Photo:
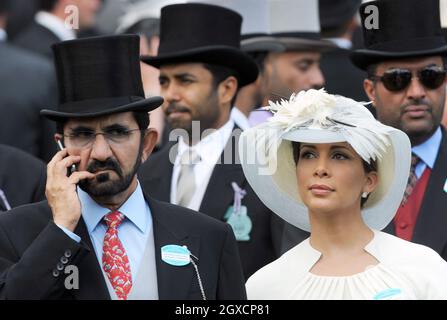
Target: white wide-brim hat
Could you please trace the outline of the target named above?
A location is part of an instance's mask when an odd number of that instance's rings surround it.
[[[408,181],[411,159],[411,146],[408,136],[400,130],[384,125],[376,120],[364,105],[348,98],[327,94],[323,89],[317,90],[311,89],[292,96],[290,100],[275,104],[270,102],[270,110],[276,114],[266,122],[243,132],[239,144],[239,153],[244,173],[251,186],[264,204],[283,219],[293,225],[305,231],[310,231],[310,226],[308,212],[299,195],[292,145],[292,141],[307,143],[329,143],[348,142],[366,163],[375,160],[378,168],[378,185],[370,194],[362,209],[363,220],[370,228],[381,230],[391,222],[401,202]]]

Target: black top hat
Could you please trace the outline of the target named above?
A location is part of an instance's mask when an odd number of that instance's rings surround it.
[[[67,118],[94,117],[120,112],[135,111],[150,111],[163,104],[163,98],[158,96],[145,99],[140,72],[139,49],[139,37],[135,35],[117,35],[113,36],[96,37],[60,42],[52,46],[54,55],[59,91],[59,104],[57,110],[41,110],[41,114],[54,121],[60,121]]]
[[[439,0],[380,0],[365,3],[360,7],[365,47],[367,49],[356,50],[351,55],[352,62],[361,69],[366,69],[369,65],[382,61],[401,58],[419,57],[433,55],[447,55],[447,43],[442,34],[440,22]],[[378,28],[374,28],[373,23],[366,28],[365,23],[366,18],[370,22],[374,22],[372,14],[369,10],[364,10],[369,6],[375,6],[378,10]]]
[[[328,29],[332,29],[340,27],[354,17],[358,10],[362,2],[361,0],[319,0],[319,11],[320,21],[322,32]]]
[[[243,86],[256,80],[258,73],[256,63],[246,54],[240,50],[241,27],[242,17],[234,11],[223,7],[205,4],[194,3],[176,4],[163,7],[161,11],[160,30],[160,43],[157,57],[144,56],[141,61],[158,68],[163,65],[187,62],[199,62],[220,65],[233,69],[238,73],[239,86]]]

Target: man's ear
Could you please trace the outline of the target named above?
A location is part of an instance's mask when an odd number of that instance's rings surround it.
[[[223,104],[230,104],[236,94],[238,86],[238,80],[233,76],[229,76],[219,84],[218,89],[218,93],[220,102]]]
[[[152,152],[157,142],[158,137],[158,133],[155,129],[151,128],[148,128],[143,138],[142,163],[143,162],[145,162],[148,158]]]
[[[376,89],[375,84],[372,80],[368,79],[365,79],[363,83],[364,90],[368,97],[370,101],[372,101],[373,106],[375,107],[376,93]]]
[[[61,140],[62,142],[63,138],[62,134],[58,133],[55,133],[54,136],[55,142],[56,142],[60,140]]]

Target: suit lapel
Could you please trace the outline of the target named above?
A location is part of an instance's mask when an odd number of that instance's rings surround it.
[[[177,300],[188,299],[188,294],[191,290],[192,284],[196,276],[191,263],[185,266],[179,267],[170,265],[161,260],[161,248],[166,245],[175,245],[186,246],[194,256],[199,257],[200,237],[186,234],[180,227],[182,225],[181,221],[171,221],[167,212],[172,209],[167,205],[159,202],[145,195],[150,206],[153,219],[154,237],[156,260],[159,298],[161,300]]]
[[[89,249],[89,253],[84,257],[78,265],[80,278],[79,290],[71,290],[76,300],[103,300],[110,299],[110,297],[101,268],[99,264],[89,235],[84,221],[82,217],[75,230],[75,233],[81,238],[84,245]]]
[[[447,215],[446,211],[447,203],[447,193],[442,190],[447,179],[447,139],[445,131],[441,130],[443,135],[437,157],[425,192],[423,201],[415,229],[413,239],[414,242],[424,244],[441,253],[447,242],[447,234],[445,231],[447,224]]]
[[[232,131],[237,133],[232,135],[227,143],[223,152],[221,155],[219,164],[216,164],[214,168],[201,204],[199,211],[202,212],[219,220],[223,220],[227,208],[233,204],[234,196],[234,192],[231,183],[236,182],[239,186],[243,188],[246,182],[240,163],[237,148],[240,135],[239,131]],[[236,125],[233,130],[239,129]]]

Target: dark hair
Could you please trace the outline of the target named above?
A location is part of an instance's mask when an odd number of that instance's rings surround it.
[[[9,0],[0,0],[0,15],[6,13],[8,13],[11,7],[11,1]]]
[[[376,161],[372,160],[370,164],[369,164],[364,160],[362,158],[362,162],[365,173],[367,173],[377,171],[378,166]],[[299,156],[300,148],[301,143],[299,142],[292,141],[293,157],[294,157],[295,165],[297,165],[299,160]],[[364,203],[368,200],[369,194],[367,198],[361,198],[361,208],[363,208]]]
[[[224,66],[213,64],[204,63],[203,65],[205,69],[206,69],[212,74],[213,80],[213,88],[216,89],[220,83],[229,77],[232,76],[239,80],[239,76],[238,72],[230,68]],[[239,84],[238,83],[238,87],[232,99],[231,104],[232,108],[234,104],[236,99],[239,88]]]
[[[265,51],[255,51],[253,52],[249,52],[247,53],[255,62],[257,66],[260,73],[264,72],[265,66],[265,60],[269,53]]]
[[[133,113],[132,111],[135,121],[136,121],[139,128],[139,129],[144,130],[148,128],[150,121],[148,113],[144,111],[134,111]],[[56,124],[56,132],[60,134],[63,134],[63,130],[67,120],[63,121],[58,121]],[[142,131],[142,135],[144,135],[144,131]]]
[[[378,69],[378,64],[372,64],[368,65],[368,66],[366,70],[367,74],[368,79],[369,78],[371,78],[375,76],[376,75],[377,67]]]
[[[38,6],[39,10],[47,11],[52,11],[56,5],[56,4],[58,0],[39,0],[38,2]]]

